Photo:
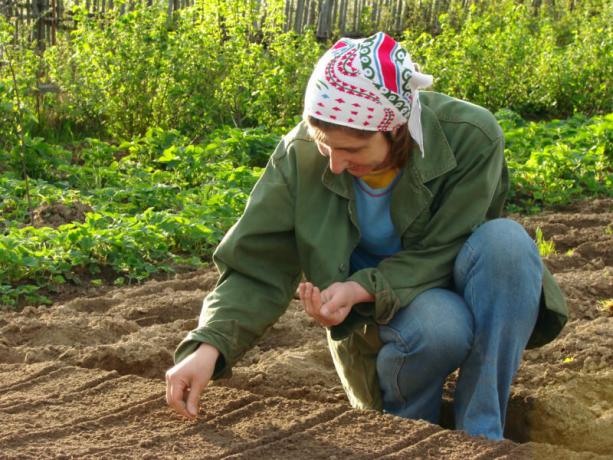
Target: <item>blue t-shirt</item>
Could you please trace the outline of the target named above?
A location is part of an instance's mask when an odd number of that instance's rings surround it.
[[[370,187],[364,180],[354,177],[354,186],[358,219],[361,236],[359,244],[350,257],[351,273],[364,268],[375,267],[384,259],[396,253],[401,250],[401,240],[394,227],[391,219],[390,210],[392,191],[401,174],[399,174],[387,187],[375,189]]]

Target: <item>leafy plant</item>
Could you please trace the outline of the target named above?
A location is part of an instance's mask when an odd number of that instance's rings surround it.
[[[557,253],[554,242],[546,240],[543,235],[541,228],[538,226],[535,232],[536,240],[537,247],[541,256],[546,257]]]
[[[509,198],[510,210],[534,212],[545,206],[561,205],[583,197],[601,195],[613,197],[613,114],[589,119],[579,114],[567,120],[554,120],[547,122],[517,122],[513,125],[508,111],[503,113],[502,125],[506,127],[506,155],[512,179],[511,190]]]

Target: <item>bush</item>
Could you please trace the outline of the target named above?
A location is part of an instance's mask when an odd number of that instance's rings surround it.
[[[577,115],[567,120],[555,120],[540,123],[528,122],[510,116],[508,110],[497,115],[505,131],[506,145],[506,155],[510,171],[512,183],[507,208],[512,211],[535,212],[545,207],[567,204],[578,199],[594,196],[613,196],[613,114],[589,119],[582,115]]]
[[[588,4],[583,6],[577,5],[574,11],[560,9],[552,12],[543,7],[538,15],[527,5],[511,1],[499,0],[480,10],[473,4],[469,14],[461,21],[447,15],[440,16],[441,32],[438,36],[414,31],[406,31],[404,42],[416,62],[421,64],[425,71],[434,74],[436,90],[482,105],[493,111],[509,108],[528,118],[547,116],[567,117],[576,112],[583,112],[587,114],[612,112],[613,106],[610,89],[613,85],[613,36],[610,22],[613,6],[610,2],[599,5],[597,12]]]
[[[253,18],[245,9],[249,2],[216,5],[209,1],[176,12],[173,24],[169,25],[165,10],[154,7],[143,7],[121,16],[110,13],[102,23],[90,17],[83,10],[76,9],[76,29],[45,54],[51,78],[59,84],[64,95],[52,109],[70,119],[90,133],[124,139],[144,135],[149,128],[174,129],[191,137],[203,137],[216,127],[231,124],[237,127],[264,125],[277,130],[291,125],[301,110],[303,89],[321,50],[311,33],[302,36],[283,32],[279,14],[273,9],[278,2],[270,2],[271,13],[258,35],[254,35]]]

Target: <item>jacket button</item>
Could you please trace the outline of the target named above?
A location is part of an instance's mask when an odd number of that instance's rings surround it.
[[[342,263],[343,264],[340,264],[338,268],[339,272],[343,273],[345,272],[347,267],[346,268],[346,264]]]

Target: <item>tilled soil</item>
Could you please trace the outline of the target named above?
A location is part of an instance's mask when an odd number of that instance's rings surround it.
[[[507,420],[507,442],[493,442],[420,421],[405,420],[385,414],[350,409],[329,357],[324,331],[302,312],[299,303],[293,300],[284,316],[235,367],[233,378],[212,383],[201,400],[201,415],[197,421],[184,421],[164,405],[164,371],[172,365],[172,352],[187,331],[195,326],[203,298],[215,285],[216,273],[211,270],[181,275],[166,281],[152,281],[139,286],[114,289],[98,295],[81,297],[49,307],[27,307],[19,313],[3,312],[0,317],[0,458],[290,458],[294,459],[319,458],[511,458],[613,458],[613,200],[593,200],[564,210],[531,217],[512,216],[532,233],[540,226],[546,239],[555,242],[556,252],[545,260],[567,294],[572,317],[558,340],[541,348],[527,351],[513,387]],[[449,379],[446,408],[450,406],[453,378]]]

